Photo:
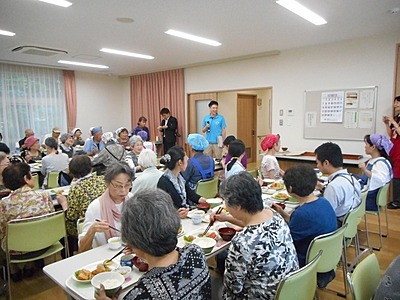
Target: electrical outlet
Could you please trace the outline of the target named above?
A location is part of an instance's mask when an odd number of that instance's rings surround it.
[[[280,119],[279,122],[279,126],[283,126],[283,119]]]
[[[284,112],[283,109],[280,109],[279,114],[281,116],[283,116]]]

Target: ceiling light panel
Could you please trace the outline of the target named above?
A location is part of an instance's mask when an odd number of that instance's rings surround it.
[[[74,65],[86,67],[89,67],[103,69],[107,69],[110,67],[103,65],[93,64],[77,62],[61,60],[60,60],[57,62],[61,64]]]
[[[11,36],[15,36],[15,33],[13,32],[8,31],[4,30],[0,30],[0,35]]]
[[[186,33],[178,31],[171,29],[170,29],[164,33],[185,39],[201,43],[213,46],[219,46],[222,44],[217,41],[201,37]]]
[[[320,16],[309,9],[298,2],[293,0],[277,0],[276,3],[296,14],[301,17],[314,24],[315,25],[322,25],[327,23],[327,21]]]
[[[103,48],[99,50],[102,52],[114,54],[126,56],[139,58],[146,59],[150,59],[148,60],[154,59],[154,57],[149,55],[141,54],[130,52],[118,50],[106,48]]]
[[[68,7],[72,5],[72,3],[64,0],[39,0],[39,1],[55,5],[63,7]]]

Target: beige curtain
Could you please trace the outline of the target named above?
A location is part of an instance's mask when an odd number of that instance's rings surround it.
[[[67,127],[69,133],[73,128],[77,127],[76,126],[77,112],[76,89],[75,76],[74,71],[63,70],[64,78],[64,84],[65,96],[67,116]]]
[[[177,139],[178,144],[182,145],[184,123],[184,69],[173,70],[148,74],[132,76],[131,79],[131,118],[132,128],[136,127],[139,116],[145,116],[148,120],[147,125],[149,128],[151,140],[154,141],[157,135],[161,138],[157,129],[161,122],[160,111],[163,107],[169,108],[171,115],[177,118],[178,122],[178,131],[182,136]]]

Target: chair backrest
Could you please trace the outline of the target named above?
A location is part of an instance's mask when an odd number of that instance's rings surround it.
[[[345,238],[353,238],[355,237],[357,233],[357,229],[358,225],[361,221],[365,214],[366,208],[366,203],[365,205],[367,194],[367,192],[363,192],[361,195],[361,203],[356,207],[349,212],[345,217],[343,221],[343,224],[347,224],[347,226],[344,235]]]
[[[39,181],[39,177],[37,173],[33,173],[35,174],[32,174],[32,177],[34,181],[34,185],[33,189],[36,190],[40,189]]]
[[[58,180],[59,172],[53,171],[52,171],[48,173],[47,183],[47,187],[50,188],[54,188],[59,186],[58,184]]]
[[[81,234],[83,231],[84,218],[79,218],[77,221],[77,230],[78,234]]]
[[[306,263],[308,263],[314,258],[318,255],[318,254],[322,249],[322,254],[321,258],[318,263],[317,272],[322,273],[332,271],[330,270],[335,269],[342,255],[343,243],[344,234],[347,226],[345,223],[344,225],[335,231],[327,234],[320,235],[314,238],[311,242],[308,248],[306,258]]]
[[[253,178],[257,178],[258,176],[258,169],[250,169],[252,170],[247,170],[248,174],[249,172],[251,176],[252,175]]]
[[[214,198],[218,193],[218,179],[219,178],[215,177],[213,178],[199,181],[196,186],[196,193],[201,196],[205,198]]]
[[[276,300],[281,299],[285,300],[287,299],[306,300],[313,299],[317,285],[317,268],[318,262],[322,254],[321,250],[316,257],[306,265],[300,269],[290,274],[283,280],[279,283],[275,297]]]
[[[66,236],[65,216],[62,210],[44,215],[30,218],[12,220],[7,223],[6,244],[7,251],[13,250],[23,252],[30,252],[43,249],[52,245]]]
[[[370,249],[366,249],[355,259],[355,263],[352,263],[347,274],[347,279],[348,285],[352,294],[352,299],[357,300],[364,300],[371,299],[375,291],[379,284],[380,280],[380,268],[379,263],[375,254]],[[366,255],[367,254],[365,258],[361,260],[362,257]]]
[[[377,200],[377,206],[380,207],[386,207],[387,203],[389,189],[390,183],[386,183],[383,187],[380,188],[378,192],[376,202]]]

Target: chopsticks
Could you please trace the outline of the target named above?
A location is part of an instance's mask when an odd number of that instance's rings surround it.
[[[119,255],[126,249],[129,247],[123,247],[123,249],[119,251],[111,258],[106,260],[105,262],[107,262],[111,261]]]
[[[212,222],[211,220],[209,224],[202,235],[204,237],[214,223],[215,222],[215,218]],[[216,215],[221,213],[223,209],[223,206],[220,206],[217,211],[216,214]]]
[[[109,226],[110,228],[118,232],[122,232],[120,230],[110,225]],[[102,221],[98,219],[94,219],[96,220],[95,221],[100,222]]]

